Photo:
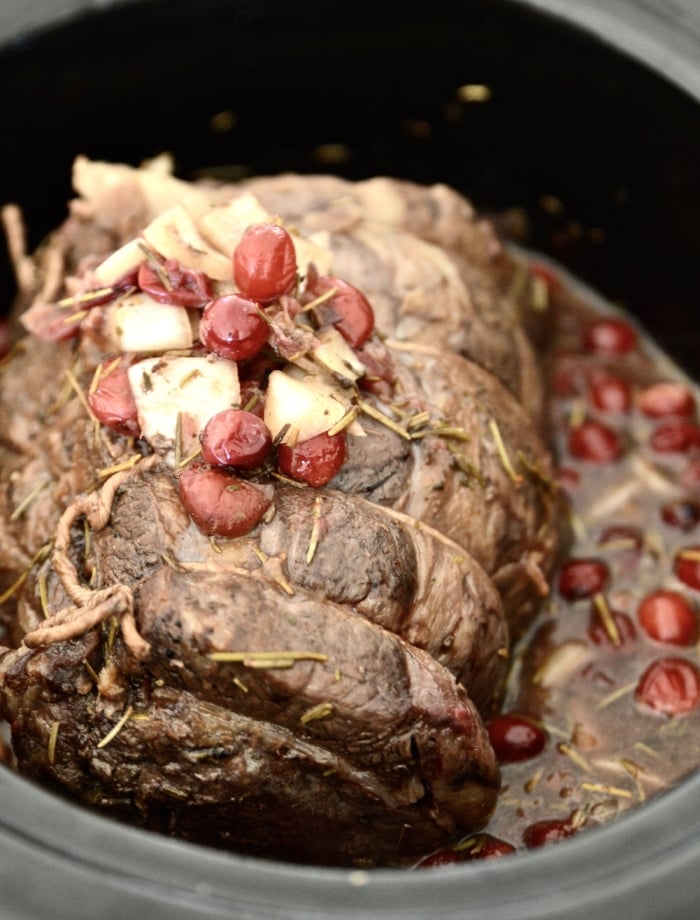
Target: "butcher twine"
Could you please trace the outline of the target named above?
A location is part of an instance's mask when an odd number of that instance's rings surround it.
[[[26,647],[33,648],[49,645],[78,637],[111,616],[119,617],[124,642],[135,657],[145,659],[150,651],[150,644],[139,634],[135,620],[132,588],[125,584],[117,584],[94,590],[83,584],[70,558],[71,528],[76,520],[84,514],[92,530],[101,531],[109,522],[116,492],[138,473],[147,471],[160,462],[160,457],[154,454],[140,460],[129,469],[120,471],[112,475],[98,492],[77,497],[63,513],[57,525],[52,564],[66,593],[75,604],[47,617],[41,625],[26,634],[23,641]]]

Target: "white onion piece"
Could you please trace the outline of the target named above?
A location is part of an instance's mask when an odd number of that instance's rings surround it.
[[[129,368],[128,375],[137,408],[138,421],[143,437],[156,449],[171,449],[180,437],[179,450],[183,456],[189,455],[197,447],[199,435],[211,417],[218,412],[240,406],[240,389],[236,363],[209,356],[149,358],[138,362]]]
[[[131,240],[107,257],[94,271],[94,278],[101,284],[107,286],[113,285],[126,275],[136,270],[145,259],[144,253],[138,240]]]
[[[299,442],[307,440],[327,431],[343,418],[350,407],[350,400],[342,395],[342,391],[322,376],[308,375],[297,378],[277,369],[270,374],[265,403],[264,420],[275,440],[285,426],[290,425],[282,439],[282,443],[292,446]]]
[[[176,259],[185,267],[203,272],[211,278],[220,281],[231,281],[233,272],[231,258],[225,256],[211,247],[201,234],[193,219],[183,207],[178,205],[155,218],[143,231],[144,238],[150,246],[167,259]]]
[[[270,222],[272,218],[252,193],[246,192],[226,205],[213,207],[198,217],[197,223],[202,234],[216,249],[230,257],[247,228],[253,224]]]
[[[109,350],[142,354],[156,354],[171,350],[191,349],[193,342],[192,326],[186,308],[168,304],[161,304],[142,292],[135,292],[105,310],[104,336]]]
[[[337,329],[330,327],[317,333],[318,344],[313,348],[313,354],[314,360],[331,373],[336,374],[343,378],[353,381],[364,375],[366,369],[353,350]]]

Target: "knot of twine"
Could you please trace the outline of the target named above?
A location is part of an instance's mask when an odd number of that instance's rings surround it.
[[[161,461],[157,454],[139,460],[131,467],[113,474],[105,483],[99,492],[78,496],[63,512],[57,526],[52,559],[52,565],[66,593],[74,604],[47,617],[42,624],[25,635],[23,644],[30,648],[45,646],[79,637],[111,616],[118,617],[125,645],[137,659],[144,660],[150,652],[150,644],[139,634],[135,619],[132,588],[126,584],[117,584],[94,590],[82,582],[70,557],[71,531],[74,522],[83,515],[94,531],[102,531],[109,521],[117,491],[138,473],[145,472]]]

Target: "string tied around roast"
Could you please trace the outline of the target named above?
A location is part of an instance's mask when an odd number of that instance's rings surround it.
[[[26,647],[36,648],[77,638],[114,615],[118,618],[125,645],[137,659],[144,660],[150,652],[150,645],[139,633],[135,619],[132,588],[123,582],[94,589],[83,583],[70,557],[71,531],[75,521],[84,516],[92,529],[98,532],[108,525],[117,492],[133,478],[151,469],[160,462],[160,456],[153,454],[141,459],[129,468],[113,473],[98,492],[79,496],[65,509],[57,525],[52,560],[52,565],[72,605],[50,615],[37,627],[29,631],[22,640]]]

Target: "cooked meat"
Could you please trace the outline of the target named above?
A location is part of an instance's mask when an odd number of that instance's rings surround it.
[[[112,301],[92,306],[72,342],[40,341],[63,336],[61,307],[40,299],[23,318],[32,335],[2,369],[0,522],[2,607],[13,645],[0,658],[0,707],[11,725],[18,768],[97,806],[154,829],[256,854],[344,865],[402,864],[453,836],[483,826],[495,802],[499,773],[483,722],[502,695],[510,639],[524,628],[546,592],[560,537],[560,509],[548,455],[526,406],[543,410],[534,358],[494,260],[507,260],[465,202],[448,192],[382,180],[361,184],[343,201],[336,191],[356,188],[330,178],[263,180],[236,189],[192,186],[115,167],[77,166],[78,202],[38,258],[59,254],[65,278],[54,300],[95,290],[94,271],[104,257],[177,201],[194,221],[211,206],[253,190],[263,203],[317,238],[299,238],[371,299],[380,333],[339,356],[343,369],[359,359],[369,371],[357,385],[337,372],[311,384],[312,406],[346,405],[345,458],[327,485],[313,489],[282,474],[283,428],[267,460],[238,474],[271,500],[240,536],[201,532],[186,510],[178,483],[189,471],[178,440],[192,419],[169,394],[157,413],[178,413],[175,441],[131,437],[98,423],[86,409],[106,356]],[[287,386],[313,366],[317,326],[295,326],[292,293],[272,310],[267,351],[235,370],[265,398],[266,375],[290,369]],[[191,225],[170,226],[168,240],[181,248]],[[190,357],[203,359],[195,321]],[[209,280],[213,290],[227,294],[231,283]],[[153,387],[152,378],[141,376],[144,394]],[[191,243],[196,265],[205,249]],[[211,265],[231,264],[213,251]]]
[[[526,270],[505,253],[489,224],[477,218],[469,203],[443,184],[429,187],[383,178],[353,184],[335,178],[286,175],[251,180],[240,187],[253,192],[268,210],[311,232],[328,232],[333,256],[333,272],[341,277],[353,278],[375,306],[379,327],[397,338],[450,347],[490,371],[509,388],[539,423],[543,405],[537,365],[522,324],[542,326],[543,314],[533,306]],[[514,284],[519,271],[523,276],[522,284]]]

